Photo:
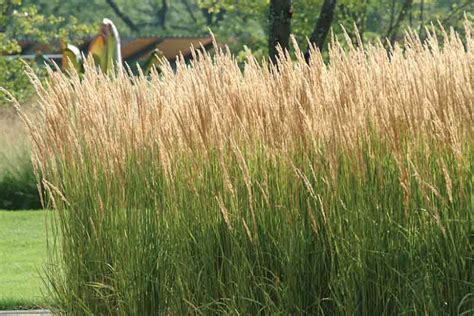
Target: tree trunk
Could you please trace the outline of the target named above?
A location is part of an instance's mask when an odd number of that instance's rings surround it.
[[[157,15],[158,15],[158,22],[161,27],[161,28],[165,29],[166,27],[166,19],[169,7],[168,0],[162,0],[162,5]]]
[[[309,40],[311,45],[315,46],[321,51],[323,50],[325,42],[330,30],[334,17],[336,5],[336,0],[324,0],[318,20]],[[305,58],[308,63],[310,56],[310,45],[305,54]]]
[[[396,20],[390,27],[388,31],[386,36],[389,40],[390,44],[393,45],[396,39],[398,30],[401,24],[411,10],[413,5],[413,0],[405,0],[402,5],[402,7]]]
[[[201,11],[206,21],[206,25],[208,25],[208,26],[212,25],[213,15],[209,10],[208,8],[202,8]]]
[[[271,0],[270,4],[269,15],[269,22],[270,26],[269,37],[269,56],[272,62],[275,63],[277,59],[278,53],[277,48],[279,44],[283,50],[288,50],[291,28],[291,21],[292,11],[291,0]]]
[[[422,30],[424,25],[424,0],[421,0],[420,3],[420,34]]]
[[[219,10],[217,13],[211,12],[210,12],[208,8],[202,8],[201,11],[206,21],[206,25],[210,26],[215,25],[222,21],[226,12],[225,9],[221,8]]]

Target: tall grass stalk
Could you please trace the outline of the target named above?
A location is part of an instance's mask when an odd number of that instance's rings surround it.
[[[49,205],[58,211],[54,219],[55,236],[47,272],[49,288],[62,312],[75,315],[228,314],[252,314],[397,315],[402,314],[449,315],[474,312],[473,255],[474,101],[474,42],[469,24],[464,39],[453,33],[421,43],[415,35],[407,35],[406,44],[388,52],[381,44],[351,45],[345,50],[336,41],[330,48],[330,61],[327,65],[316,51],[308,66],[299,50],[295,61],[283,56],[276,67],[258,63],[250,54],[242,72],[232,55],[218,48],[213,56],[196,51],[191,66],[179,61],[175,71],[166,63],[161,75],[131,77],[124,73],[109,77],[89,66],[83,78],[52,71],[48,85],[36,84],[43,119],[33,122],[26,120],[33,142],[33,160],[48,195]]]

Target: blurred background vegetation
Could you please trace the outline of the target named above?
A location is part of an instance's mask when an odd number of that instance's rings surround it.
[[[325,2],[335,2],[334,15],[332,22],[332,28],[335,34],[341,34],[344,27],[351,37],[355,39],[354,25],[356,25],[363,41],[379,39],[392,43],[403,36],[403,32],[408,28],[418,32],[422,38],[425,34],[424,27],[439,22],[446,27],[452,27],[459,32],[463,31],[462,25],[465,15],[469,21],[474,17],[474,1],[468,0],[338,0],[334,1],[322,0],[192,0],[90,0],[86,2],[82,0],[0,0],[0,55],[17,52],[19,48],[17,40],[27,38],[46,43],[55,40],[59,40],[76,43],[86,36],[91,35],[96,31],[98,23],[105,17],[111,18],[117,26],[122,37],[152,36],[193,36],[211,31],[215,34],[219,42],[227,44],[236,55],[244,56],[244,52],[247,47],[258,57],[268,56],[269,16],[270,3],[287,2],[291,4],[291,31],[303,48],[315,27]],[[22,101],[26,100],[32,92],[28,79],[24,73],[24,64],[19,60],[0,58],[0,86],[6,88]],[[32,61],[32,66],[41,73],[41,69]],[[41,59],[36,62],[41,65]]]

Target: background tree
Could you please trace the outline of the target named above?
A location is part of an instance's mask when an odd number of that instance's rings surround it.
[[[334,17],[335,10],[336,6],[336,0],[324,0],[318,20],[314,29],[309,39],[310,45],[313,45],[322,51],[332,24]],[[310,47],[308,47],[305,56],[306,61],[309,61],[310,57]]]
[[[405,30],[409,27],[419,32],[421,37],[425,36],[424,28],[434,22],[440,21],[446,27],[452,27],[457,31],[463,33],[464,13],[470,20],[474,20],[474,1],[470,0],[337,0],[337,2],[321,0],[292,0],[291,34],[294,34],[299,43],[306,43],[308,35],[316,45],[319,38],[310,35],[325,34],[318,24],[328,25],[328,19],[320,19],[320,16],[333,17],[331,26],[336,36],[342,33],[344,28],[352,40],[356,43],[355,24],[359,32],[360,38],[364,41],[370,41],[378,39],[392,41],[401,40]],[[262,0],[219,0],[199,0],[198,4],[216,10],[224,8],[226,13],[222,21],[212,27],[213,31],[219,39],[229,45],[234,52],[242,51],[244,45],[251,49],[254,54],[261,57],[272,55],[268,48],[271,27],[267,18],[270,1]],[[318,47],[322,49],[321,43]]]
[[[277,57],[278,53],[278,45],[284,51],[289,49],[289,42],[291,29],[291,25],[292,9],[291,0],[271,0],[269,7],[269,23],[270,27],[269,32],[269,58],[273,61],[271,62],[276,62]]]
[[[228,44],[232,51],[239,54],[246,46],[259,57],[269,56],[269,46],[270,28],[268,16],[270,3],[276,1],[290,2],[287,0],[166,0],[138,0],[134,1],[122,0],[88,0],[86,5],[83,0],[23,0],[23,6],[35,6],[40,14],[45,16],[76,17],[82,24],[95,25],[105,17],[111,18],[123,36],[195,36],[206,32],[211,29],[220,42]],[[410,26],[424,35],[423,29],[433,21],[439,20],[447,27],[453,26],[457,31],[462,31],[463,16],[465,11],[470,19],[474,18],[474,1],[470,0],[337,0],[332,27],[336,36],[342,32],[341,24],[355,41],[354,23],[359,30],[363,41],[387,38],[392,41],[401,39],[406,28]],[[321,11],[324,6],[325,0],[292,0],[291,32],[300,43],[306,43],[306,39],[314,33]]]
[[[18,41],[26,38],[35,40],[39,42],[46,43],[53,41],[73,41],[73,37],[82,36],[91,32],[93,28],[89,26],[79,23],[77,18],[71,16],[67,18],[59,16],[48,15],[44,15],[39,12],[37,7],[33,5],[26,5],[20,0],[0,0],[0,55],[11,54],[19,52],[20,48]],[[33,89],[29,79],[25,73],[26,66],[24,61],[5,57],[0,59],[0,87],[5,88],[21,101],[27,100],[31,94]],[[44,60],[40,59],[28,61],[29,65],[41,78],[45,72],[42,66]],[[0,92],[0,106],[6,105],[5,99]]]

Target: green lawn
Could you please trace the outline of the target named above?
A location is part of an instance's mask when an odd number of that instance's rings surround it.
[[[46,242],[45,215],[44,211],[0,211],[0,310],[4,309],[21,308],[30,308],[41,304],[44,300],[42,297],[42,281],[40,276],[46,257]]]

